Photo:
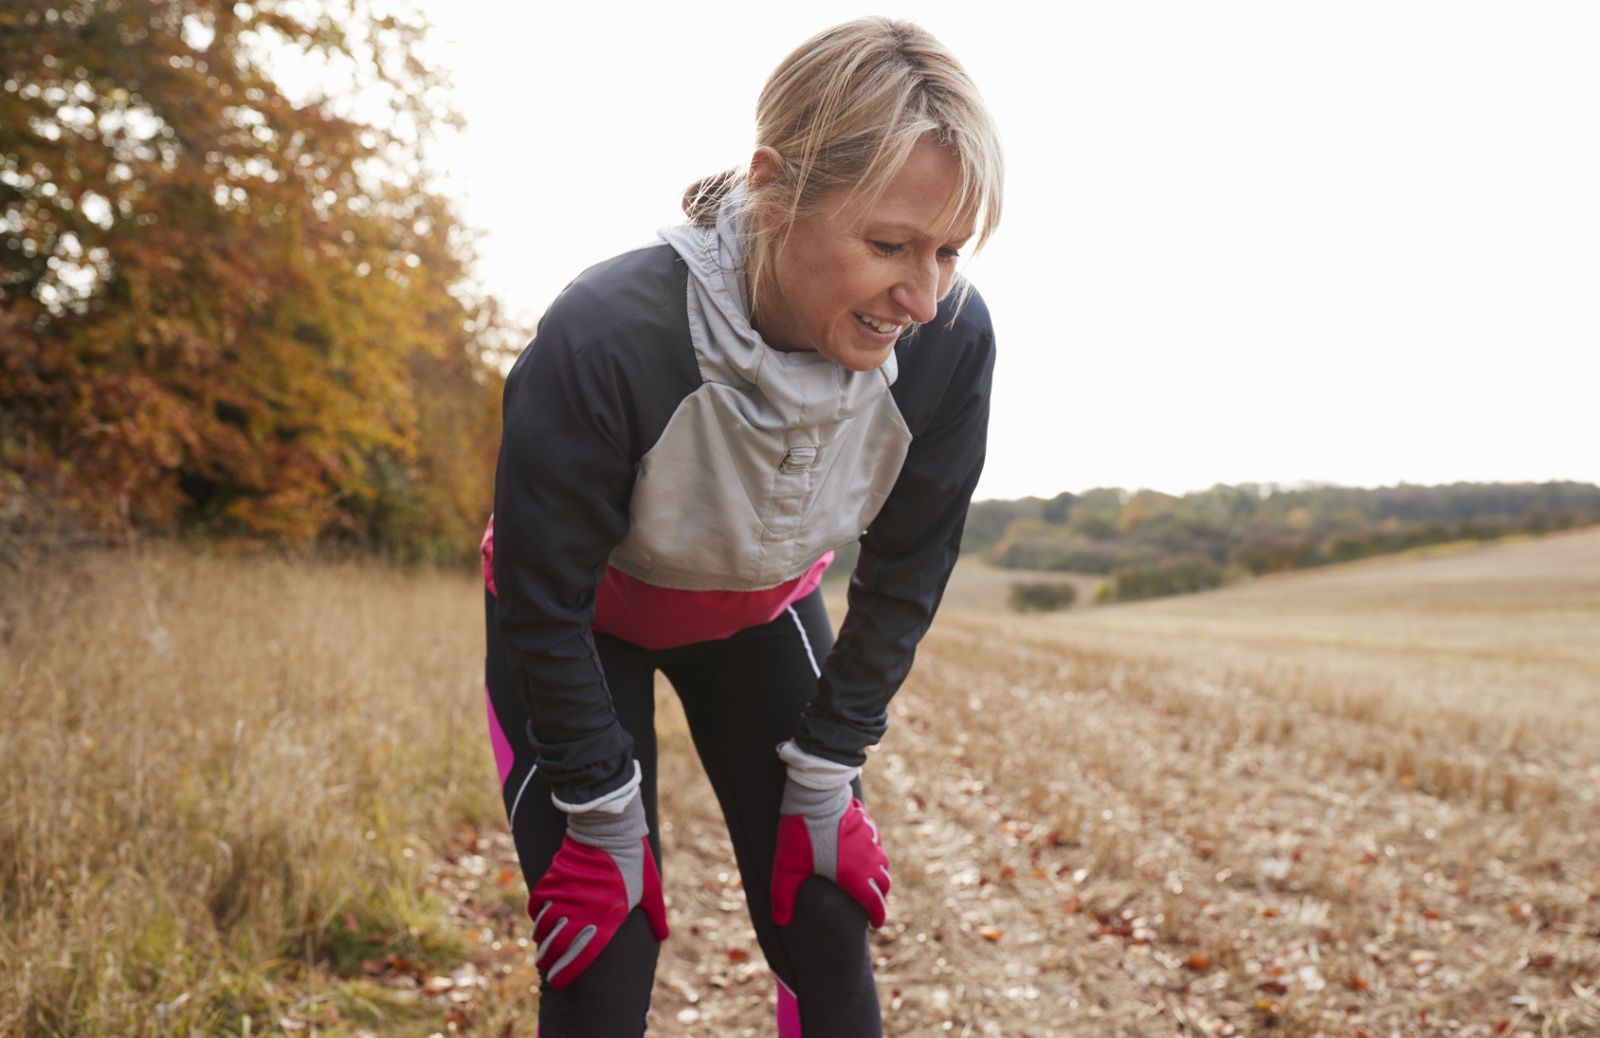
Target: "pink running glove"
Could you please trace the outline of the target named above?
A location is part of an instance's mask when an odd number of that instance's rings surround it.
[[[852,796],[850,784],[858,769],[807,755],[790,741],[779,746],[780,756],[789,766],[780,812],[772,887],[773,920],[780,927],[793,919],[795,898],[804,879],[815,874],[833,881],[864,908],[874,929],[883,925],[886,917],[886,898],[891,885],[888,863],[877,828],[859,799]]]
[[[569,814],[566,835],[551,864],[530,895],[528,910],[534,921],[533,937],[537,947],[536,964],[553,988],[564,989],[599,956],[634,907],[642,907],[657,941],[664,941],[669,933],[659,873],[647,838],[648,830],[641,797],[634,794],[620,815],[595,810]]]

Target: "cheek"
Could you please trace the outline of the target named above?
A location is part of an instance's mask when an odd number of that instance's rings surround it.
[[[810,296],[820,311],[819,315],[834,319],[848,316],[848,311],[855,309],[861,304],[858,281],[850,277],[850,273],[836,266],[818,272],[818,278],[811,288]]]
[[[893,278],[885,276],[882,270],[866,264],[859,264],[852,266],[840,265],[837,296],[842,307],[848,310],[880,308],[893,285]]]
[[[841,271],[838,265],[827,261],[824,257],[808,256],[804,262],[795,265],[792,271],[792,296],[807,311],[816,316],[838,303],[841,297]]]

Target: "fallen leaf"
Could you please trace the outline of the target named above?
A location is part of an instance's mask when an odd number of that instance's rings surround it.
[[[398,955],[390,955],[386,961],[386,965],[393,971],[409,975],[420,980],[428,971],[428,967],[424,964],[418,963]]]

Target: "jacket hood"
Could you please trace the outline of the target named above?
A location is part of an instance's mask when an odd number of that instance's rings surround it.
[[[746,192],[742,181],[727,191],[713,228],[684,224],[660,230],[659,235],[683,258],[688,268],[688,316],[692,340],[702,377],[707,381],[754,388],[771,406],[773,413],[763,416],[762,426],[773,422],[786,427],[842,420],[863,412],[887,392],[897,376],[897,358],[892,352],[880,368],[867,372],[850,371],[815,351],[780,351],[768,345],[751,323],[744,276],[745,253],[738,232],[738,207]]]

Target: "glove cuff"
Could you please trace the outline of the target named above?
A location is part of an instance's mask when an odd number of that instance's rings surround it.
[[[642,800],[636,790],[632,790],[627,801],[622,804],[620,812],[596,811],[572,813],[567,816],[567,835],[577,842],[604,850],[615,855],[637,853],[639,840],[648,835],[648,824]]]
[[[777,754],[786,765],[790,784],[811,790],[831,792],[850,785],[860,773],[861,768],[843,764],[807,753],[800,748],[792,738],[778,745]]]

